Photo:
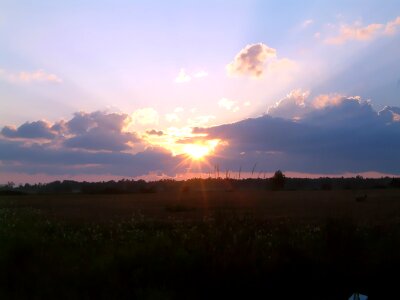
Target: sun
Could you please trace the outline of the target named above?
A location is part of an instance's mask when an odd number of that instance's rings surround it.
[[[189,156],[192,160],[201,160],[205,158],[211,152],[211,148],[207,145],[195,144],[186,144],[183,150],[185,154]]]
[[[205,158],[213,153],[214,153],[216,147],[220,141],[220,140],[216,139],[214,140],[209,140],[196,143],[185,144],[183,148],[183,153],[187,155],[190,159],[196,161],[200,161],[205,160]]]

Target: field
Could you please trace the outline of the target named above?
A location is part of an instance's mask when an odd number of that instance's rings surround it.
[[[224,191],[120,194],[116,195],[94,195],[70,194],[7,196],[0,196],[0,298],[111,299],[175,299],[252,298],[260,294],[267,299],[347,299],[356,290],[368,295],[373,299],[381,299],[396,292],[400,261],[400,190],[396,189],[370,190],[312,191]]]

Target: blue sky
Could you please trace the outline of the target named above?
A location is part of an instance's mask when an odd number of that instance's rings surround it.
[[[400,46],[400,5],[398,1],[342,1],[331,3],[324,1],[112,1],[4,1],[0,2],[0,128],[17,128],[26,122],[44,121],[49,127],[62,121],[66,124],[78,112],[89,115],[94,112],[115,113],[128,116],[120,130],[133,133],[143,140],[141,145],[124,151],[134,155],[151,147],[159,147],[175,155],[184,154],[184,147],[176,144],[177,138],[194,138],[189,129],[196,126],[205,127],[237,122],[250,117],[258,117],[264,114],[280,100],[293,98],[293,91],[303,91],[310,106],[322,95],[326,95],[328,105],[339,105],[342,99],[360,96],[361,101],[370,100],[369,104],[377,113],[387,106],[395,107],[400,105],[400,62],[398,50]],[[25,137],[17,141],[26,145],[36,143],[42,147],[46,141],[34,141]],[[146,137],[146,130],[164,131],[164,137]],[[2,142],[16,142],[16,134],[3,135]],[[60,149],[60,142],[51,140],[51,147]],[[73,133],[56,131],[66,139]],[[329,167],[318,172],[330,173]],[[300,117],[289,113],[291,119]],[[242,61],[237,57],[244,54]]]

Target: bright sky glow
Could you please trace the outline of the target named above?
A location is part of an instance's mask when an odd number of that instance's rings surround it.
[[[400,86],[400,4],[398,0],[334,1],[255,0],[245,1],[103,1],[3,0],[0,6],[0,142],[12,143],[10,153],[20,153],[13,148],[21,146],[21,157],[30,156],[22,151],[38,145],[52,151],[86,151],[85,154],[117,155],[120,160],[127,159],[124,155],[134,155],[155,149],[166,152],[174,157],[187,156],[199,162],[221,155],[232,156],[229,164],[244,164],[242,156],[253,155],[288,154],[280,148],[286,145],[286,141],[278,141],[275,147],[264,143],[260,149],[253,136],[266,128],[251,128],[245,133],[231,124],[250,118],[257,118],[267,113],[271,116],[301,122],[310,118],[310,113],[322,113],[326,107],[337,107],[335,113],[345,116],[340,109],[359,105],[360,112],[368,110],[363,103],[368,100],[376,114],[388,106],[381,116],[383,124],[400,121]],[[70,162],[56,170],[43,163],[36,167],[22,168],[21,158],[14,158],[0,149],[0,167],[16,173],[67,174]],[[97,173],[93,165],[110,166],[114,164],[87,158],[85,173]],[[196,129],[212,128],[224,124],[223,130],[217,134]],[[344,98],[358,100],[347,107]],[[293,155],[301,160],[305,154],[300,151]],[[302,165],[297,167],[290,171],[303,172]],[[279,162],[276,156],[265,161]],[[391,131],[381,136],[397,136]],[[373,165],[366,172],[378,171]],[[153,165],[148,171],[158,171]],[[351,122],[358,122],[359,114]],[[108,175],[112,171],[100,169]],[[241,139],[231,138],[242,134]]]

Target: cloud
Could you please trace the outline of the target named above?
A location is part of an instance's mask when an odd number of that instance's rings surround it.
[[[315,108],[320,109],[330,105],[338,105],[343,101],[344,97],[343,95],[339,94],[322,94],[316,97],[315,97],[312,103],[312,104]]]
[[[198,78],[203,78],[208,76],[208,73],[205,71],[200,71],[196,72],[193,76],[193,77]]]
[[[208,128],[195,128],[194,133],[208,134],[208,139],[217,138],[225,141],[227,145],[211,163],[218,163],[223,169],[236,169],[240,166],[250,171],[256,161],[260,169],[267,171],[282,170],[322,174],[337,174],[373,171],[392,174],[400,174],[400,140],[396,137],[400,136],[400,122],[396,121],[397,116],[400,111],[400,107],[388,107],[379,113],[375,111],[370,103],[357,97],[347,98],[342,96],[341,101],[328,101],[325,106],[312,106],[313,100],[308,100],[300,92],[291,95],[279,103],[284,106],[290,104],[301,106],[308,109],[298,121],[290,118],[275,117],[269,114],[260,117]],[[279,109],[275,108],[278,115]]]
[[[177,114],[173,113],[168,113],[170,114],[165,114],[165,117],[166,121],[171,123],[174,122],[178,122],[180,121],[180,117]]]
[[[111,113],[97,111],[91,113],[79,112],[75,113],[71,119],[66,122],[62,120],[53,124],[44,121],[28,122],[17,128],[7,126],[2,129],[2,135],[8,139],[27,139],[34,143],[38,143],[41,139],[46,139],[49,146],[54,147],[60,147],[98,151],[118,151],[131,150],[138,147],[143,147],[142,142],[134,132],[125,132],[124,129],[130,118],[127,114]]]
[[[397,27],[400,26],[400,17],[397,18],[384,24],[382,23],[374,23],[364,26],[359,22],[357,22],[352,25],[345,24],[341,25],[339,33],[335,36],[327,38],[323,41],[328,44],[337,45],[343,44],[349,41],[368,41],[380,36],[385,35],[394,35],[397,31]]]
[[[140,144],[141,141],[136,134],[129,132],[124,132],[124,128],[130,122],[130,117],[126,114],[101,112],[100,110],[92,113],[79,112],[74,114],[74,117],[65,124],[68,133],[73,135],[65,138],[63,145],[68,148],[102,151],[118,151],[131,150],[135,144]]]
[[[139,109],[136,110],[131,114],[132,124],[145,125],[157,125],[159,121],[159,117],[158,112],[154,109],[150,107]]]
[[[353,96],[347,97],[343,95],[337,93],[329,94],[321,94],[310,99],[310,90],[295,89],[290,92],[287,96],[280,100],[274,105],[270,106],[267,110],[267,114],[271,116],[295,120],[299,120],[311,112],[316,110],[320,110],[326,107],[332,106],[336,106],[340,105],[343,101],[348,100],[352,100],[356,101],[361,102],[361,98],[358,96]]]
[[[339,45],[351,40],[366,41],[370,40],[378,35],[379,31],[384,26],[381,24],[371,24],[363,27],[356,25],[342,25],[340,29],[340,33],[336,36],[328,38],[324,41],[328,44],[335,44]]]
[[[396,20],[391,21],[386,24],[384,33],[388,35],[391,35],[396,33],[397,31],[397,27],[399,27],[400,25],[400,16],[395,19]]]
[[[181,107],[177,107],[174,109],[174,113],[180,113],[184,111],[185,110]]]
[[[98,128],[93,128],[89,132],[82,134],[78,135],[68,139],[64,142],[64,146],[71,148],[75,148],[91,150],[96,150],[119,151],[128,150],[133,147],[128,143],[136,143],[140,141],[135,134],[129,133],[120,133],[116,134],[111,131],[105,131]]]
[[[218,102],[218,106],[225,109],[230,111],[235,112],[239,110],[239,108],[237,104],[237,101],[226,99],[228,98],[221,98]]]
[[[175,82],[178,83],[186,83],[191,81],[191,76],[188,75],[183,68],[181,68],[179,73],[177,77],[175,78]]]
[[[187,121],[189,126],[204,126],[209,123],[213,120],[214,120],[217,118],[213,115],[200,115],[202,116],[198,116],[191,118],[190,117]]]
[[[31,71],[33,72],[23,71],[15,73],[0,69],[0,79],[2,78],[8,81],[13,82],[24,82],[28,83],[37,82],[42,82],[61,83],[62,79],[56,75],[51,73],[47,73],[47,72],[43,70]]]
[[[253,77],[259,77],[263,75],[265,65],[267,62],[277,57],[277,53],[276,49],[268,47],[268,46],[262,43],[248,45],[243,49],[235,56],[234,61],[228,64],[226,68],[227,68],[228,74],[233,75],[249,75]]]
[[[180,156],[173,157],[169,151],[161,148],[149,148],[143,151],[134,154],[122,152],[95,152],[62,148],[55,149],[41,145],[35,144],[28,147],[21,143],[14,141],[10,141],[0,140],[0,160],[2,163],[2,171],[12,173],[16,172],[21,173],[35,174],[42,173],[54,176],[88,174],[123,176],[130,177],[146,175],[150,172],[162,172],[171,176],[175,176],[179,172],[184,172],[184,169],[178,166],[182,159]]]
[[[39,139],[53,139],[56,135],[56,131],[52,128],[51,128],[50,124],[44,121],[37,121],[33,122],[27,122],[17,128],[9,126],[4,127],[1,132],[4,137],[11,138]]]
[[[302,28],[306,28],[313,24],[314,22],[314,20],[310,19],[305,20],[302,24]]]
[[[210,127],[206,127],[215,116],[201,116],[188,121],[198,128],[169,128],[166,135],[179,139],[179,143],[189,143],[193,141],[184,137],[196,136],[197,141],[221,140],[216,153],[208,156],[209,165],[219,165],[221,169],[251,171],[257,161],[257,171],[273,172],[277,169],[296,172],[320,174],[338,174],[374,171],[389,174],[400,174],[400,138],[400,107],[386,107],[379,112],[375,111],[370,102],[357,97],[346,97],[334,94],[311,96],[309,91],[297,89],[291,92],[272,107],[266,115],[234,123]],[[58,175],[104,174],[118,176],[139,176],[154,172],[160,172],[173,176],[186,171],[182,156],[174,156],[164,148],[150,147],[134,133],[126,131],[126,123],[132,119],[126,114],[97,111],[92,113],[78,112],[69,120],[52,123],[41,121],[26,123],[15,129],[7,128],[0,139],[0,162],[3,173],[18,173]],[[147,135],[163,136],[164,132],[153,130],[147,130]],[[293,116],[301,115],[301,118],[293,120]]]
[[[385,108],[380,111],[379,112],[379,116],[388,124],[390,124],[392,122],[400,122],[400,108],[398,107],[386,106]]]
[[[164,134],[164,132],[160,130],[161,131],[158,131],[154,129],[146,131],[146,134],[150,135],[163,136]]]

